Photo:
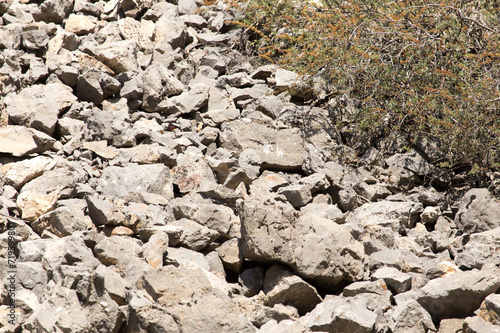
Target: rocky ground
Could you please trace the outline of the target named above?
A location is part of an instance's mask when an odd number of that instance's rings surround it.
[[[329,110],[301,105],[287,93],[275,93],[297,82],[297,75],[242,55],[236,50],[243,40],[242,29],[231,29],[223,22],[234,19],[234,12],[223,2],[206,6],[199,0],[38,0],[5,0],[0,3],[0,106],[3,124],[0,128],[0,267],[0,332],[331,332],[500,332],[500,202],[485,188],[454,189],[465,174],[445,175],[432,165],[432,144],[422,145],[418,152],[386,140],[359,156],[339,142],[336,131],[328,129]],[[311,91],[297,89],[298,97]]]

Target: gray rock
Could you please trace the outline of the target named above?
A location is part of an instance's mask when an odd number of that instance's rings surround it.
[[[243,294],[248,297],[254,296],[259,293],[262,288],[265,270],[262,266],[257,266],[255,267],[246,269],[242,272],[241,272],[239,276],[238,281],[241,285],[243,289]]]
[[[420,304],[413,300],[411,301],[402,303],[395,306],[386,313],[386,317],[388,318],[388,326],[391,331],[395,333],[400,332],[400,333],[407,332],[424,333],[429,331],[433,332],[437,331],[430,315]]]
[[[387,293],[388,289],[386,283],[382,280],[377,280],[375,281],[358,281],[351,284],[347,286],[343,289],[342,295],[346,297],[352,297],[360,294],[369,293],[381,295]]]
[[[128,290],[132,288],[129,282],[121,277],[117,272],[106,266],[101,264],[96,268],[95,272],[97,283],[101,283],[104,289],[117,304],[121,305],[125,304],[125,300],[127,295]]]
[[[85,200],[87,204],[89,217],[91,218],[93,223],[97,226],[126,224],[126,217],[122,211],[122,206],[120,202],[115,203],[111,200],[102,200],[96,197],[92,196],[86,196]]]
[[[73,9],[74,0],[45,0],[41,5],[40,9],[42,14],[41,18],[46,21],[51,21],[57,23],[62,23],[65,18],[67,18]]]
[[[244,256],[241,250],[241,242],[238,238],[234,238],[225,242],[219,247],[216,250],[224,266],[224,267],[237,273],[240,273],[243,263]]]
[[[208,87],[202,84],[198,84],[191,87],[189,91],[181,93],[180,95],[170,98],[164,103],[160,103],[162,110],[164,107],[166,114],[172,114],[179,115],[191,113],[197,111],[206,105],[208,101]]]
[[[296,308],[300,314],[304,314],[314,309],[322,300],[316,289],[299,277],[295,275],[288,269],[280,265],[274,265],[266,271],[263,283],[263,289],[266,294],[266,305],[273,306],[278,303],[285,304],[290,304]]]
[[[237,108],[219,109],[213,109],[209,107],[209,111],[202,114],[203,122],[209,126],[217,127],[224,123],[240,118],[240,112]]]
[[[72,93],[70,88],[62,84],[55,83],[44,85],[37,85],[23,89],[20,93],[13,97],[7,104],[6,111],[11,121],[16,124],[22,125],[36,129],[51,135],[54,133],[58,117],[62,111],[68,108],[72,103],[76,101],[76,97]]]
[[[211,243],[219,237],[219,233],[216,231],[208,228],[194,221],[187,219],[183,218],[172,222],[168,224],[170,225],[180,227],[181,231],[180,244],[195,251],[199,251],[207,247]]]
[[[304,151],[302,139],[299,134],[295,129],[286,129],[279,131],[261,124],[251,122],[235,121],[226,126],[222,131],[220,135],[221,144],[224,148],[235,151],[252,150],[252,160],[255,164],[267,169],[278,168],[281,170],[297,170],[301,168],[302,164]]]
[[[70,66],[65,65],[61,66],[60,66],[56,69],[55,73],[60,80],[65,84],[71,87],[75,87],[77,85],[79,73],[78,69],[75,68]]]
[[[168,168],[161,164],[141,165],[131,163],[125,167],[116,167],[114,166],[104,169],[98,183],[101,188],[101,191],[105,196],[112,197],[124,198],[131,193],[138,192],[145,192],[163,195],[168,198],[172,198],[172,184],[170,180],[170,173]]]
[[[163,266],[163,260],[171,239],[177,237],[170,237],[168,233],[163,231],[157,231],[150,237],[148,241],[143,247],[143,255],[146,262],[150,264],[154,268],[159,268]]]
[[[110,68],[115,74],[130,71],[138,71],[139,65],[137,56],[138,46],[135,41],[127,40],[121,40],[119,41],[111,41],[88,49],[88,52],[98,60]]]
[[[498,325],[494,325],[486,321],[485,321],[480,317],[469,317],[464,320],[463,331],[469,333],[487,333],[485,332],[492,333],[500,333],[500,328]]]
[[[460,201],[459,205],[459,209],[455,217],[455,224],[466,233],[474,233],[496,228],[500,226],[500,203],[491,195],[487,189],[473,189],[468,191]]]
[[[154,33],[154,44],[156,47],[160,47],[164,44],[169,44],[172,49],[183,48],[186,44],[187,35],[186,28],[184,24],[181,20],[172,20],[172,18],[166,16],[162,16],[156,23]]]
[[[293,332],[298,333],[304,333],[308,331],[307,327],[303,324],[299,322],[290,319],[286,319],[279,322],[279,323],[275,320],[271,320],[266,322],[265,324],[261,326],[258,332],[261,333],[289,333]]]
[[[34,29],[30,30],[24,30],[22,34],[22,42],[24,47],[30,50],[38,50],[44,48],[48,44],[49,38],[46,30],[40,29]]]
[[[456,273],[443,278],[439,278],[429,281],[421,290],[420,294],[416,300],[430,313],[434,320],[439,320],[445,318],[452,318],[469,316],[480,307],[481,303],[486,296],[497,291],[500,287],[500,276],[498,268],[489,268]]]
[[[167,97],[180,94],[184,89],[184,85],[174,76],[170,70],[160,64],[159,66],[150,66],[144,71],[143,78],[143,101],[142,106],[146,111],[155,112],[164,110],[166,107],[161,105],[161,102]]]
[[[346,220],[347,223],[356,223],[363,227],[367,227],[371,225],[375,225],[392,228],[394,231],[398,231],[402,228],[411,228],[415,225],[418,215],[418,208],[415,203],[411,202],[380,201],[375,203],[367,203],[356,209]]]
[[[308,203],[312,200],[311,189],[309,185],[301,184],[291,185],[280,188],[277,193],[284,195],[289,202],[296,208],[300,208]]]
[[[334,222],[338,224],[342,224],[346,221],[344,215],[340,209],[336,205],[332,205],[327,203],[316,203],[312,202],[302,207],[300,210],[302,214],[313,213],[317,216],[321,216],[322,218],[329,219]]]
[[[97,244],[94,248],[94,252],[96,256],[103,264],[107,266],[116,264],[120,261],[127,261],[131,257],[142,257],[143,251],[141,247],[140,242],[134,239],[127,237],[117,236],[113,236],[104,239],[97,243]]]
[[[303,317],[304,322],[312,331],[316,331],[342,333],[359,333],[363,332],[370,333],[375,325],[377,315],[373,312],[367,309],[361,300],[357,299],[338,297],[340,296],[327,295],[322,303],[318,304],[315,309]]]
[[[57,236],[58,237],[62,237],[71,235],[77,231],[86,231],[94,229],[95,227],[89,217],[84,215],[84,213],[80,208],[72,206],[67,207],[61,207],[54,210],[41,216],[32,223],[31,225],[35,231],[41,235],[44,231],[48,231]]]
[[[382,184],[367,184],[365,181],[358,183],[354,186],[354,190],[361,196],[371,202],[375,202],[388,197],[392,192],[387,189],[387,187]]]
[[[409,290],[411,287],[412,278],[411,275],[403,273],[397,269],[392,267],[382,267],[373,273],[370,277],[374,280],[384,280],[387,285],[393,289],[395,293],[401,293]]]

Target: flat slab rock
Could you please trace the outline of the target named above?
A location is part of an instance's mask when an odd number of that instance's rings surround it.
[[[298,129],[284,129],[280,130],[255,122],[249,121],[235,121],[228,124],[222,131],[220,135],[220,140],[223,148],[234,151],[245,152],[250,160],[251,164],[256,164],[266,168],[274,168],[282,170],[297,170],[301,168],[305,152],[304,143]]]

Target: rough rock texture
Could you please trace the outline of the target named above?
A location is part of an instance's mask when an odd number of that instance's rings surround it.
[[[332,116],[327,108],[297,104],[297,100],[335,99],[307,86],[307,80],[298,74],[240,53],[246,42],[243,30],[226,23],[236,19],[237,9],[225,1],[179,0],[0,0],[0,332],[110,332],[115,333],[180,332],[264,332],[268,333],[345,332],[497,332],[500,325],[500,203],[495,196],[499,173],[489,173],[492,189],[455,186],[467,177],[459,171],[448,170],[444,176],[428,161],[442,158],[420,139],[409,152],[405,138],[395,137],[395,142],[354,143],[356,151],[333,131],[322,130]],[[303,125],[306,119],[314,119],[315,126]],[[294,95],[282,90],[293,86]]]

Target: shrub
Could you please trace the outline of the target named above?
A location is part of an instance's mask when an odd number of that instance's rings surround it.
[[[244,17],[237,24],[245,26],[253,39],[254,48],[262,58],[305,76],[321,73],[331,96],[343,95],[355,102],[356,110],[345,123],[334,120],[341,127],[348,125],[356,133],[362,133],[362,139],[372,141],[400,132],[410,138],[422,137],[433,138],[440,143],[440,148],[446,158],[435,163],[452,166],[468,166],[469,170],[475,172],[498,166],[500,161],[498,149],[500,145],[500,94],[499,90],[500,68],[500,2],[495,0],[402,0],[398,1],[382,0],[322,0],[319,7],[303,1],[289,0],[270,1],[264,0],[249,0],[238,4],[244,6]],[[352,137],[360,140],[360,135]]]

